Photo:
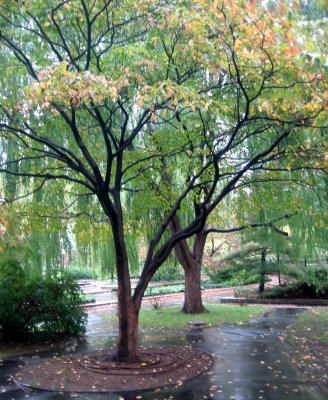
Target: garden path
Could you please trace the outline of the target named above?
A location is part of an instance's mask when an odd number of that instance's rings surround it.
[[[39,358],[56,356],[77,351],[89,351],[101,348],[108,348],[114,344],[117,332],[109,330],[108,312],[100,311],[90,313],[87,337],[84,341],[71,340],[67,342],[38,349],[26,346],[16,353],[12,350],[11,356],[3,354],[0,369],[0,400],[19,400],[27,397],[36,400],[60,399],[67,400],[72,398],[96,400],[134,400],[138,399],[151,400],[175,399],[180,400],[199,400],[207,399],[226,400],[230,399],[241,400],[327,400],[325,395],[306,381],[301,373],[288,359],[282,339],[283,334],[288,326],[302,309],[298,308],[278,308],[272,309],[261,317],[239,326],[223,326],[209,329],[193,328],[186,332],[161,332],[145,331],[141,333],[141,343],[155,346],[190,345],[211,353],[216,361],[214,367],[206,374],[180,386],[154,392],[112,394],[62,394],[38,391],[25,391],[17,387],[10,378],[24,361],[33,359],[37,362]]]

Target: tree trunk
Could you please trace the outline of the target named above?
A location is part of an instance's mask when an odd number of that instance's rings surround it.
[[[202,302],[201,289],[201,268],[206,239],[205,227],[201,232],[194,236],[193,250],[191,251],[185,239],[175,246],[175,253],[184,271],[185,279],[185,293],[184,304],[182,310],[182,312],[190,314],[197,314],[207,312]],[[175,216],[170,227],[172,233],[181,230],[179,219]]]
[[[278,274],[278,285],[281,286],[281,272],[279,267]],[[280,257],[278,252],[277,255],[277,264],[280,265]]]
[[[138,360],[138,321],[140,306],[136,306],[132,300],[130,274],[129,270],[128,259],[123,227],[123,217],[112,220],[112,225],[116,259],[116,266],[118,289],[118,323],[119,333],[117,345],[117,353],[115,357],[116,360],[122,362],[133,362]]]
[[[259,289],[259,293],[261,293],[264,291],[265,285],[265,279],[266,275],[265,271],[266,257],[266,249],[263,249],[261,255],[261,268],[260,272]]]
[[[118,298],[118,309],[119,329],[119,333],[117,345],[117,354],[115,358],[117,361],[126,362],[134,362],[139,359],[138,352],[138,324],[139,310],[137,310],[132,301],[131,296],[120,295],[119,293]],[[124,301],[121,297],[125,297]],[[126,298],[130,297],[130,299]]]
[[[185,291],[184,304],[182,310],[184,313],[191,314],[197,314],[207,312],[202,302],[201,289],[201,266],[194,260],[188,267],[184,269],[185,277]]]

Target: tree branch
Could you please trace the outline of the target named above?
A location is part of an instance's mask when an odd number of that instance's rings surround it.
[[[288,233],[281,230],[274,225],[275,223],[284,219],[288,219],[297,214],[297,212],[292,212],[294,213],[288,213],[281,217],[274,219],[274,220],[262,223],[252,223],[244,225],[238,227],[234,227],[226,229],[212,228],[208,228],[206,229],[206,233],[207,235],[211,233],[228,233],[237,232],[250,228],[264,227],[268,227],[272,229],[276,232],[282,235],[287,236],[288,236]]]

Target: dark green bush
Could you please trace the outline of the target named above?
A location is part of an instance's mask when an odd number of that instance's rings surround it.
[[[320,268],[307,268],[302,270],[298,272],[297,277],[297,281],[291,284],[287,284],[278,286],[263,294],[266,298],[319,298],[328,299],[328,267],[322,267]]]
[[[259,282],[259,274],[253,270],[249,270],[245,268],[241,268],[240,266],[234,266],[232,267],[219,269],[215,271],[208,271],[208,274],[212,283],[217,284],[228,286],[236,286],[250,284]]]
[[[318,294],[323,293],[327,293],[328,295],[328,268],[327,266],[325,267],[308,267],[302,270],[299,277],[298,276],[298,281],[302,283],[303,282],[314,288],[315,290]]]
[[[276,298],[287,299],[300,298],[304,299],[309,298],[328,299],[328,287],[324,290],[317,291],[315,287],[304,282],[298,282],[296,283],[283,285],[272,288],[271,290],[263,293],[262,296],[266,298]]]
[[[78,268],[69,268],[69,273],[73,278],[77,280],[88,279],[97,279],[98,276],[96,271],[94,269],[90,268],[84,268],[86,269]]]
[[[38,275],[31,275],[14,259],[8,259],[0,263],[0,335],[4,341],[11,340],[24,339],[28,338],[30,333],[44,333],[48,335],[59,333],[80,334],[85,331],[86,315],[81,306],[81,293],[78,284],[68,275],[64,274],[59,277],[45,277]]]
[[[96,301],[95,297],[94,297],[90,295],[87,295],[83,294],[80,296],[80,300],[81,304],[84,304],[95,303]]]

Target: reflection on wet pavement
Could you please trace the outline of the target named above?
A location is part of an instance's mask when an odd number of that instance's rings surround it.
[[[29,398],[35,400],[60,399],[65,400],[73,398],[96,400],[140,400],[162,400],[166,399],[189,400],[211,399],[222,400],[232,399],[239,400],[326,400],[325,395],[304,381],[302,374],[287,359],[281,337],[286,328],[302,310],[294,308],[273,308],[263,316],[243,325],[204,329],[194,328],[187,332],[172,332],[150,331],[140,332],[141,345],[155,346],[174,345],[190,345],[211,353],[215,359],[215,366],[204,376],[198,377],[178,388],[170,388],[159,392],[110,394],[64,394],[40,391],[25,391],[15,385],[11,377],[26,360],[37,362],[42,358],[57,356],[77,351],[82,352],[113,347],[118,330],[113,329],[107,311],[89,313],[88,332],[85,340],[70,340],[60,344],[54,344],[37,348],[33,346],[18,350],[12,349],[5,354],[0,351],[0,400],[7,400]]]

